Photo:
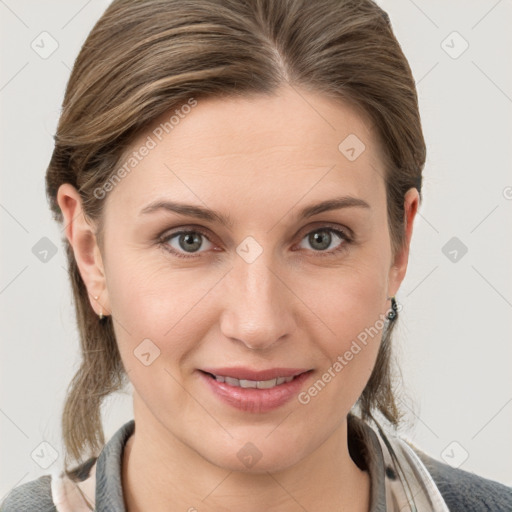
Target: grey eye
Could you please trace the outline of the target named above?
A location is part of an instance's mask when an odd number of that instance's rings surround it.
[[[186,232],[181,232],[175,233],[167,237],[168,245],[170,245],[174,250],[178,252],[195,253],[204,245],[204,241],[210,243],[204,235],[198,232],[194,231],[188,231]]]
[[[328,249],[332,249],[331,243],[337,239],[343,241],[344,239],[336,230],[332,229],[323,228],[321,229],[317,229],[311,232],[305,236],[303,240],[306,240],[315,251],[324,251]]]

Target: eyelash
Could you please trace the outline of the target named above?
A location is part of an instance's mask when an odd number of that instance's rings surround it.
[[[344,231],[338,228],[334,228],[328,225],[324,225],[314,229],[306,233],[301,239],[302,240],[313,233],[321,231],[328,231],[336,234],[343,242],[336,248],[329,251],[317,251],[311,250],[321,257],[330,257],[335,256],[347,250],[347,245],[353,243],[353,239]],[[158,245],[168,252],[177,257],[185,259],[191,259],[196,258],[201,254],[199,253],[187,255],[172,248],[168,245],[169,240],[179,235],[186,234],[200,234],[210,241],[206,232],[200,228],[194,227],[193,229],[176,231],[177,232],[167,233],[158,237]]]

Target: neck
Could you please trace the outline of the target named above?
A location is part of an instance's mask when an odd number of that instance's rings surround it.
[[[348,510],[356,512],[368,512],[370,499],[370,479],[368,473],[359,469],[350,457],[347,441],[347,424],[346,419],[324,443],[308,456],[292,466],[276,472],[252,473],[232,471],[215,465],[183,443],[159,423],[151,426],[136,423],[136,431],[129,439],[124,449],[122,471],[122,485],[127,512],[139,512],[150,510],[155,512],[194,511],[209,512],[225,510],[243,510],[247,512],[313,510],[321,512],[331,510]]]

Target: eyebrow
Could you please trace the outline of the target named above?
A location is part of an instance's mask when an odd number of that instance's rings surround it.
[[[218,222],[224,226],[233,227],[233,222],[231,218],[213,210],[199,206],[181,203],[165,200],[156,200],[142,209],[139,215],[149,214],[158,211],[163,210],[212,222]],[[371,209],[370,205],[363,199],[351,196],[342,196],[304,207],[298,214],[298,219],[307,218],[328,211],[355,207],[360,208]]]

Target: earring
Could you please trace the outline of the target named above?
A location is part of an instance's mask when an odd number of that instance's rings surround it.
[[[388,299],[391,299],[391,310],[387,315],[387,319],[391,321],[395,320],[398,314],[397,309],[397,302],[396,304],[395,296],[391,297],[388,297]]]
[[[104,316],[102,310],[101,305],[100,305],[99,322],[99,323],[104,324],[106,321],[107,316]],[[98,296],[95,296],[94,299],[97,300],[98,298]]]

